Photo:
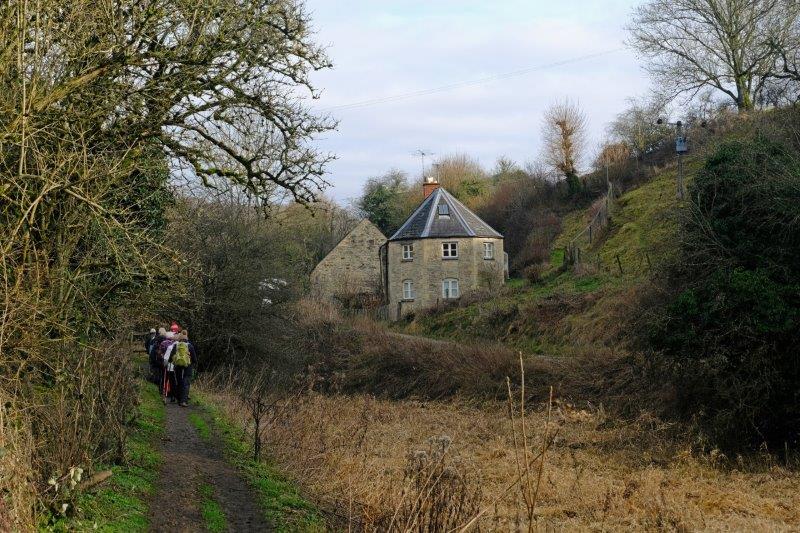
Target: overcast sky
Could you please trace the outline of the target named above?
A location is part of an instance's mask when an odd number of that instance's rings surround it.
[[[421,148],[443,155],[466,152],[490,169],[499,156],[508,156],[522,164],[535,159],[540,151],[541,116],[547,105],[566,97],[579,101],[588,116],[592,144],[599,142],[609,121],[624,107],[626,98],[647,92],[648,81],[632,51],[623,49],[624,29],[635,0],[396,0],[306,0],[318,32],[316,41],[327,47],[335,68],[315,75],[314,80],[324,96],[312,106],[326,110],[341,122],[338,129],[320,140],[320,146],[339,158],[329,166],[330,195],[343,204],[358,196],[365,180],[396,167],[415,177],[420,175],[420,160],[411,153]],[[526,74],[373,105],[337,108],[378,98],[391,97],[523,70],[605,52],[602,56],[531,71]]]

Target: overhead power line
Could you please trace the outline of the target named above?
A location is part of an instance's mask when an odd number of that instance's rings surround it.
[[[345,110],[371,106],[419,97],[457,89],[525,75],[538,71],[550,69],[557,67],[589,60],[608,55],[624,50],[623,47],[571,58],[559,61],[479,78],[411,92],[393,95],[333,106],[321,109],[324,111]]]

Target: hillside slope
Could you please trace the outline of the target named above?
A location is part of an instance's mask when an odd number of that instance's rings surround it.
[[[592,208],[575,211],[564,218],[561,235],[554,242],[551,262],[537,282],[512,278],[498,295],[466,295],[458,305],[422,314],[413,321],[396,327],[408,333],[467,341],[473,339],[495,340],[529,354],[566,355],[593,350],[619,350],[627,307],[632,304],[639,289],[675,250],[679,211],[675,191],[676,169],[666,169],[644,185],[627,192],[613,202],[609,226],[584,253],[584,263],[574,268],[563,268],[564,249],[591,219]],[[689,179],[697,165],[691,162],[686,166]]]

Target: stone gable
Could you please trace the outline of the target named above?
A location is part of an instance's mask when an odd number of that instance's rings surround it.
[[[340,296],[362,294],[381,294],[381,271],[380,250],[387,239],[375,225],[365,219],[358,224],[315,268],[310,276],[312,288],[315,294],[329,298]]]

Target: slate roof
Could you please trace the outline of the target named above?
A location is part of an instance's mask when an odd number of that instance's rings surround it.
[[[390,238],[389,241],[429,238],[481,237],[502,238],[504,237],[493,229],[485,222],[444,189],[440,187],[424,200],[414,212]],[[449,216],[439,215],[445,211],[449,212]]]

